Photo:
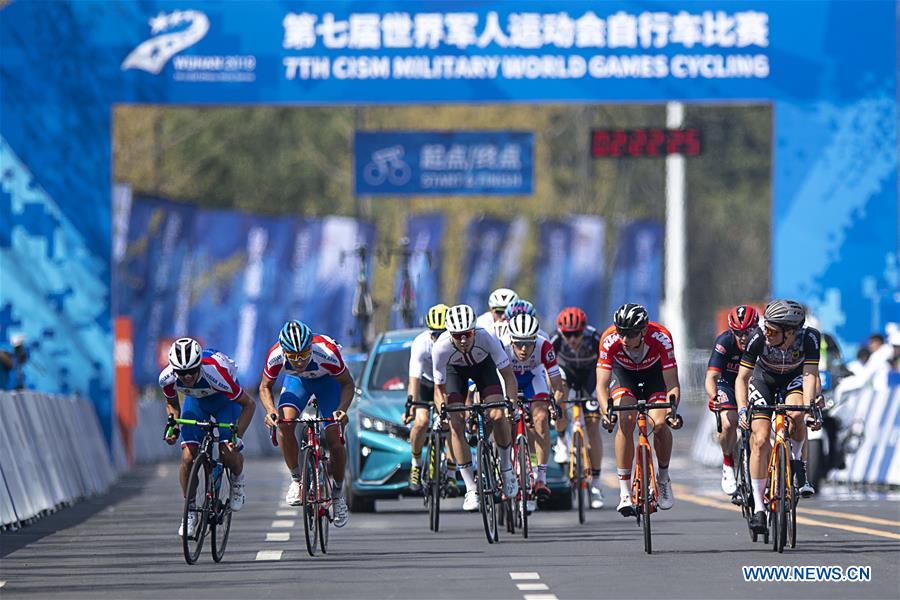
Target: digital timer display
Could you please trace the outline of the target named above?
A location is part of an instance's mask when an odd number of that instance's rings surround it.
[[[641,129],[595,129],[591,131],[591,155],[596,158],[617,157],[656,157],[677,154],[688,156],[698,156],[701,152],[701,140],[699,128],[674,129],[656,128],[643,128]]]

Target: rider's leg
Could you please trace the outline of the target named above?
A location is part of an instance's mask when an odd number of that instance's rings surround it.
[[[302,479],[298,460],[299,449],[295,431],[296,423],[280,423],[278,426],[278,440],[283,459],[287,467],[291,474],[292,480],[298,482]],[[280,419],[289,420],[299,418],[300,412],[295,406],[289,405],[282,405],[278,409]]]
[[[187,496],[187,486],[189,477],[193,462],[199,451],[199,444],[195,443],[182,443],[182,452],[179,470],[179,480],[184,498]]]
[[[534,432],[535,448],[537,459],[537,480],[546,482],[547,463],[549,459],[550,447],[550,418],[548,404],[546,401],[534,400],[531,406],[532,417],[534,425]]]
[[[587,435],[589,447],[589,456],[592,472],[599,476],[602,463],[603,453],[600,418],[598,414],[594,413],[583,413],[585,416],[585,428]]]
[[[673,443],[673,435],[665,419],[670,409],[655,409],[648,412],[649,421],[653,427],[653,444],[657,458],[658,469],[656,474],[659,481],[669,481],[668,469],[672,453]]]
[[[802,451],[807,438],[806,413],[797,411],[791,411],[789,416],[791,420],[791,452],[793,460],[802,460]],[[794,406],[803,406],[803,401],[802,390],[795,390],[788,393],[784,403]]]
[[[616,413],[618,417],[618,427],[615,440],[616,463],[620,489],[620,495],[625,496],[630,496],[631,484],[631,471],[634,460],[634,441],[635,415],[633,411]],[[636,404],[634,396],[626,390],[618,395],[618,401],[614,400],[615,406],[628,406]],[[614,391],[614,397],[618,394]]]
[[[338,497],[343,496],[343,485],[346,462],[346,452],[339,425],[335,424],[329,424],[325,429],[325,441],[329,451],[329,459],[331,475],[334,482],[333,496]]]
[[[460,412],[449,413],[450,429],[450,445],[460,473],[465,484],[467,492],[475,492],[476,486],[472,465],[471,449],[466,438],[466,413]],[[450,392],[447,397],[448,406],[463,404],[466,398],[462,393]]]
[[[756,512],[762,512],[765,507],[763,498],[767,480],[768,466],[771,450],[770,439],[771,421],[767,414],[756,413],[751,422],[750,459],[750,472]]]
[[[509,421],[504,410],[501,408],[489,410],[489,420],[493,423],[493,436],[499,450],[501,471],[512,469],[510,450],[511,452],[511,435]],[[499,394],[493,394],[484,398],[483,403],[487,404],[502,401],[503,397]]]
[[[413,466],[419,466],[421,459],[421,453],[426,438],[429,421],[428,417],[429,413],[428,409],[424,408],[416,408],[413,425],[410,431],[410,443]]]

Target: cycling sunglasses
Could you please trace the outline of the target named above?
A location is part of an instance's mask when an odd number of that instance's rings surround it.
[[[490,310],[492,311],[491,312],[497,315],[504,315],[505,313],[505,308],[494,308]]]
[[[293,363],[304,361],[310,358],[312,350],[311,347],[303,351],[299,352],[285,352],[284,354],[287,360]]]
[[[512,345],[516,347],[526,349],[532,347],[536,344],[536,340],[511,340]]]
[[[767,324],[764,328],[764,334],[768,337],[773,337],[779,334],[784,334],[785,330]]]
[[[628,329],[618,329],[617,327],[616,331],[619,336],[624,339],[629,339],[633,338],[638,337],[643,334],[644,328],[634,330]]]
[[[472,330],[461,332],[454,332],[450,334],[452,338],[457,341],[462,341],[474,335],[474,331]]]
[[[583,335],[583,330],[579,330],[581,331],[574,331],[562,332],[563,336],[567,338],[579,337]]]
[[[182,379],[188,376],[192,376],[195,377],[199,375],[201,368],[200,366],[194,368],[185,370],[172,369],[178,378]]]
[[[752,328],[749,328],[744,330],[730,329],[734,336],[740,339],[749,338],[752,334]]]

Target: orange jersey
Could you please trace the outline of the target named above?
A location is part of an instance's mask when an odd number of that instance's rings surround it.
[[[602,334],[599,348],[597,366],[603,369],[612,370],[614,365],[631,371],[642,370],[661,365],[662,370],[668,370],[676,367],[673,341],[670,332],[660,324],[650,321],[644,334],[643,343],[637,356],[631,355],[626,351],[614,325],[609,327]]]

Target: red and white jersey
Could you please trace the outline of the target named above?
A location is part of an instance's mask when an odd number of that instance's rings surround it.
[[[660,324],[650,321],[647,327],[641,344],[635,352],[631,352],[625,349],[615,327],[611,326],[604,331],[601,337],[597,366],[603,369],[612,370],[614,365],[633,371],[647,369],[652,367],[661,366],[662,370],[668,370],[676,367],[673,341],[670,332]]]
[[[484,329],[476,327],[473,332],[474,340],[471,349],[467,352],[463,352],[456,348],[452,341],[451,334],[446,331],[442,333],[432,348],[433,370],[433,380],[436,385],[442,385],[446,383],[446,370],[448,365],[467,367],[478,365],[485,361],[488,357],[492,358],[494,365],[497,369],[502,369],[509,365],[509,358],[499,340]]]
[[[536,376],[543,377],[545,370],[550,377],[559,376],[560,372],[556,358],[556,354],[552,344],[544,337],[538,335],[535,345],[530,356],[523,360],[519,360],[516,356],[508,337],[504,342],[504,347],[509,357],[515,375],[523,375],[529,372]]]
[[[228,356],[221,352],[215,351],[204,351],[201,366],[201,375],[193,386],[187,387],[177,378],[171,365],[167,366],[160,374],[158,382],[165,396],[171,399],[176,398],[179,392],[187,396],[198,398],[205,398],[219,394],[223,395],[230,400],[236,400],[241,396],[243,391],[238,381],[236,365]]]
[[[328,336],[322,335],[314,335],[311,342],[312,356],[306,367],[301,371],[296,369],[294,365],[287,361],[280,344],[276,343],[269,351],[263,375],[270,380],[276,380],[282,370],[289,376],[314,379],[329,376],[337,376],[344,372],[346,368],[340,350],[341,346]]]

